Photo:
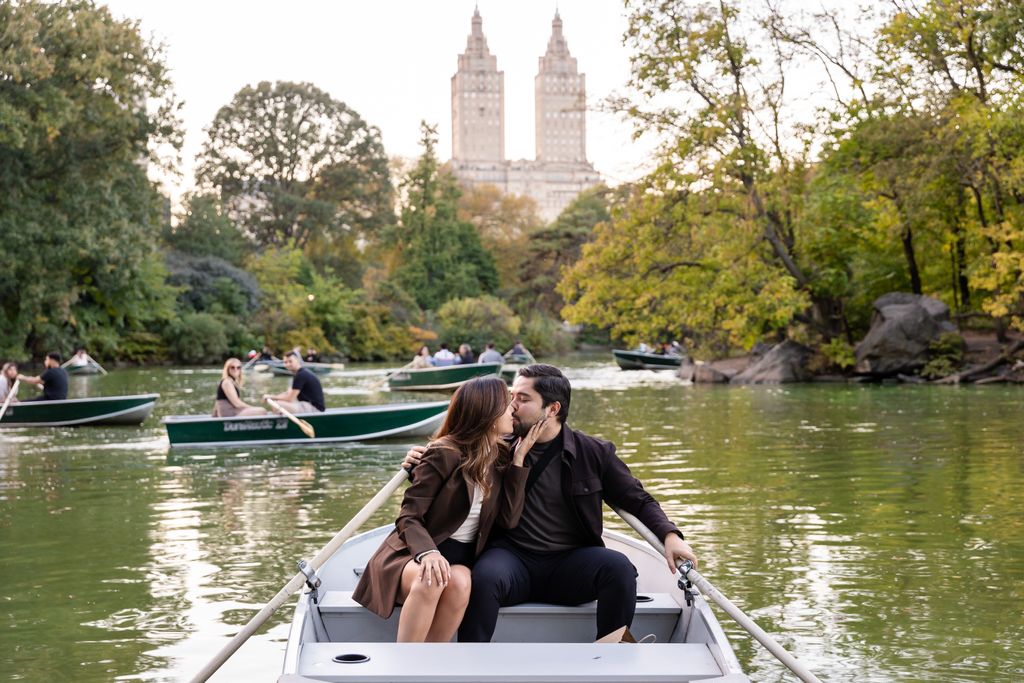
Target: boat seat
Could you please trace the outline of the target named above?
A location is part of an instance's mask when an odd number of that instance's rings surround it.
[[[532,602],[501,608],[492,642],[589,643],[596,639],[596,601],[577,606],[568,606]],[[383,620],[354,601],[351,591],[327,591],[321,601],[320,610],[331,641],[394,642],[396,638],[399,606],[388,620]],[[660,644],[669,642],[679,620],[681,608],[669,593],[649,593],[639,596],[631,630],[638,639],[652,633]]]
[[[409,643],[347,642],[343,643],[306,643],[299,654],[298,671],[302,672],[302,680],[355,683],[363,682],[422,683],[443,681],[453,683],[568,683],[677,683],[684,681],[722,681],[722,671],[707,645],[702,643],[644,644],[550,643]],[[347,656],[350,660],[361,654],[369,660],[349,663],[336,662],[333,658]]]

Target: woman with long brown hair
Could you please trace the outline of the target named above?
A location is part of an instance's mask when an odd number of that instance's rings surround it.
[[[512,432],[511,402],[507,386],[499,377],[476,378],[461,386],[453,396],[446,419],[415,469],[413,482],[406,491],[395,528],[367,564],[352,598],[384,619],[389,618],[396,605],[402,605],[397,638],[399,642],[448,642],[456,632],[469,601],[471,568],[476,556],[481,552],[495,524],[508,529],[517,525],[522,509],[527,470],[522,464],[541,429],[534,427],[512,455],[502,437]]]

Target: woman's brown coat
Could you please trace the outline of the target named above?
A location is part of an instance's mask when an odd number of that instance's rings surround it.
[[[367,564],[353,595],[353,599],[382,618],[390,616],[397,602],[403,569],[410,559],[424,551],[434,549],[459,528],[468,516],[472,501],[472,489],[457,469],[462,457],[456,448],[441,443],[431,445],[414,471],[414,480],[405,493],[396,528],[385,540]],[[500,472],[495,466],[491,471],[491,492],[482,505],[476,553],[481,553],[495,522],[504,528],[512,528],[518,524],[523,505],[527,468],[510,465]]]

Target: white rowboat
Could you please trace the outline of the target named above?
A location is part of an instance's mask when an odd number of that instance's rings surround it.
[[[638,604],[631,630],[638,639],[653,633],[656,642],[636,644],[593,644],[596,627],[594,602],[578,606],[527,603],[501,609],[493,643],[395,643],[399,607],[389,620],[382,620],[353,601],[351,596],[363,567],[393,527],[385,526],[351,538],[316,572],[321,581],[314,604],[307,589],[296,606],[279,683],[322,681],[427,683],[442,681],[460,683],[673,682],[698,680],[719,683],[749,683],[717,619],[702,595],[692,589],[684,591],[667,569],[664,558],[645,543],[616,532],[604,531],[605,545],[627,555],[638,571]]]

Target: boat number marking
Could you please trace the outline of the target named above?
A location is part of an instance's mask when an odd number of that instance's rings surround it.
[[[251,431],[279,430],[286,430],[289,423],[287,419],[283,418],[277,419],[266,419],[251,421],[228,421],[223,423],[223,431],[228,432]]]

